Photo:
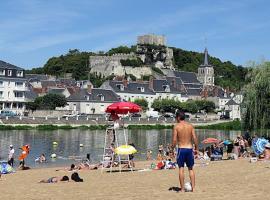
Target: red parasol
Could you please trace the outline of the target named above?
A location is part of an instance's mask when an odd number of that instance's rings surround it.
[[[219,143],[219,140],[215,138],[207,138],[203,140],[202,143],[205,144],[215,143]]]
[[[106,112],[109,113],[115,112],[117,114],[122,114],[133,113],[140,112],[142,110],[141,107],[134,103],[130,102],[117,102],[112,104],[107,107]]]

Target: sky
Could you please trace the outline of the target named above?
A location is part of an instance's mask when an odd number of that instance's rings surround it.
[[[165,35],[167,41],[167,45],[193,51],[202,52],[206,45],[211,56],[217,57],[224,61],[231,60],[234,64],[246,66],[249,61],[269,60],[270,47],[270,18],[269,11],[270,1],[264,0],[205,0],[201,1],[196,0],[83,0],[0,0],[0,60],[2,60],[27,69],[34,67],[42,67],[50,57],[66,54],[69,49],[78,49],[82,51],[106,51],[113,47],[136,44],[137,36],[150,33]]]

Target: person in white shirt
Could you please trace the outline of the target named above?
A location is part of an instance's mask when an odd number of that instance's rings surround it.
[[[12,144],[11,146],[10,144],[10,148],[8,158],[8,164],[12,166],[13,168],[14,162],[14,155],[15,151]]]

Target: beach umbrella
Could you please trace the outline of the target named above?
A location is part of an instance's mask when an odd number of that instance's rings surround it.
[[[214,138],[207,138],[203,140],[202,143],[205,144],[217,143],[220,141],[218,139]]]
[[[106,108],[106,112],[109,113],[115,112],[117,114],[124,114],[140,112],[142,110],[140,106],[134,103],[130,102],[116,102],[118,103],[114,103],[110,105]]]
[[[224,140],[223,143],[224,145],[228,145],[233,143],[229,140]]]
[[[128,155],[136,153],[137,151],[133,146],[129,145],[122,145],[120,146],[115,149],[115,153],[119,155]]]
[[[269,143],[269,141],[263,138],[257,138],[253,140],[252,143],[252,147],[255,153],[258,155],[262,154],[265,149],[265,145]]]
[[[4,162],[0,163],[0,173],[3,174],[7,174],[15,172],[14,171],[14,170],[8,163]]]

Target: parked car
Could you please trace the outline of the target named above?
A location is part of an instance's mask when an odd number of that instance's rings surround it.
[[[230,119],[231,118],[227,115],[221,115],[220,118],[222,120]]]
[[[175,118],[175,114],[171,113],[165,113],[164,112],[163,117],[168,118]]]
[[[85,117],[89,116],[85,113],[80,113],[75,116],[81,117]]]
[[[12,111],[6,110],[2,110],[0,114],[1,117],[12,117],[17,116],[15,115],[17,114]]]
[[[196,113],[195,116],[195,118],[204,118],[205,116],[205,114],[201,113]]]
[[[131,116],[131,117],[136,118],[141,117],[141,114],[137,113],[133,113]]]
[[[66,114],[61,117],[64,118],[68,117],[69,118],[78,116],[76,114],[68,113],[70,114]]]
[[[147,117],[152,118],[159,118],[160,116],[160,114],[156,111],[147,111],[146,113]]]

